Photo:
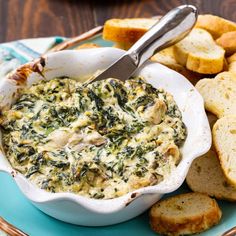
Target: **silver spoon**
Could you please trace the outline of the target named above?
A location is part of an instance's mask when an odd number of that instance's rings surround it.
[[[104,71],[97,76],[93,78],[86,83],[88,83],[109,78],[115,78],[124,81],[129,78],[135,71],[138,68],[154,54],[154,53],[172,45],[176,43],[185,37],[191,30],[195,24],[197,19],[198,14],[197,7],[190,5],[182,5],[172,10],[162,17],[160,21],[158,22],[136,42],[127,52]]]

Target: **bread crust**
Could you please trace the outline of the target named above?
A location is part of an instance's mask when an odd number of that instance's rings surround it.
[[[135,43],[143,34],[147,32],[149,28],[155,24],[158,20],[157,19],[143,18],[133,18],[131,19],[111,19],[105,22],[103,33],[103,38],[110,41],[131,44]]]
[[[215,39],[219,38],[222,34],[232,31],[236,31],[236,24],[233,22],[225,19],[218,16],[207,14],[203,15],[199,15],[198,18],[197,22],[195,26],[197,28],[201,28],[206,30],[211,33],[211,34]]]
[[[150,213],[150,224],[152,229],[156,232],[161,234],[173,236],[180,235],[187,235],[202,232],[215,225],[220,221],[222,213],[216,201],[204,194],[198,193],[189,193],[185,194],[181,194],[161,201],[157,203],[151,208]],[[186,214],[182,216],[180,213],[177,218],[173,213],[173,216],[162,214],[160,208],[164,207],[168,208],[168,206],[176,204],[176,209],[176,211],[180,210],[182,205],[186,204],[186,197],[192,200],[190,205],[190,200],[187,204],[189,203],[189,210],[191,211],[191,204],[195,204],[193,201],[205,199],[211,207],[207,205],[208,209],[207,211],[203,210],[199,213],[187,215]],[[183,200],[182,204],[177,204],[177,200],[182,200]]]

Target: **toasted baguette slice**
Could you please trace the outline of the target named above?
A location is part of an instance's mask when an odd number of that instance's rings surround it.
[[[199,81],[196,85],[196,89],[199,91],[202,96],[204,100],[206,110],[207,110],[214,114],[219,118],[227,115],[234,114],[236,115],[236,76],[234,73],[230,72],[222,72],[215,77],[215,79],[203,79]]]
[[[222,171],[219,160],[214,150],[210,150],[209,152],[202,156],[194,160],[190,168],[186,178],[186,182],[192,191],[197,192],[203,193],[216,198],[226,200],[232,201],[236,201],[236,189],[228,184],[227,180]]]
[[[185,76],[191,83],[195,85],[201,77],[202,79],[203,77],[203,75],[199,74],[189,70],[185,67],[177,62],[173,51],[173,46],[171,46],[155,54],[155,55],[151,57],[151,60],[157,62],[166,66],[172,69]]]
[[[205,15],[199,15],[198,18],[197,22],[195,26],[195,27],[204,29],[211,33],[211,34],[215,39],[219,37],[223,34],[232,31],[236,31],[236,24],[233,22],[225,19],[218,16],[207,14]]]
[[[103,34],[103,38],[110,41],[117,42],[132,44],[136,42],[140,37],[158,21],[157,19],[141,18],[130,18],[125,19],[111,19],[106,21],[104,27]]]
[[[166,235],[187,235],[201,232],[206,230],[215,225],[220,221],[222,213],[216,201],[208,196],[204,194],[198,193],[188,193],[174,196],[156,203],[157,204],[153,205],[150,211],[150,221],[151,227],[155,232]]]
[[[226,55],[231,55],[236,52],[236,31],[231,31],[233,32],[228,32],[221,35],[221,37],[219,37],[216,41],[217,44],[223,48],[224,48],[224,49],[226,53]]]
[[[214,74],[222,71],[224,63],[224,53],[225,53],[224,49],[217,45],[210,34],[206,31],[202,29],[193,29],[188,36],[174,46],[174,52],[177,62],[184,66],[188,69],[199,73],[206,74]]]
[[[236,115],[232,115],[230,116],[226,116],[220,119],[214,124],[213,129],[213,142],[219,158],[220,159],[220,163],[225,176],[228,181],[232,186],[236,187]]]

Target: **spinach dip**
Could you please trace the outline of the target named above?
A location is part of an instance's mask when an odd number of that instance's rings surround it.
[[[156,89],[139,77],[124,82],[114,79],[109,79],[92,83],[86,86],[75,80],[68,78],[56,78],[49,81],[42,81],[22,91],[20,96],[10,110],[2,112],[0,119],[3,136],[3,146],[7,157],[12,166],[32,182],[44,190],[52,192],[71,192],[92,198],[101,199],[109,199],[121,196],[138,188],[157,184],[167,177],[180,161],[181,157],[179,149],[186,137],[186,129],[181,117],[181,113],[172,96],[162,89]]]

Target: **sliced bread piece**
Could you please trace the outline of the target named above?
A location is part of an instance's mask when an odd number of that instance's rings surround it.
[[[189,35],[174,46],[174,54],[177,62],[184,66],[188,69],[199,73],[206,74],[214,74],[222,71],[224,64],[224,54],[225,52],[223,48],[217,45],[210,34],[205,30],[196,28],[191,31]]]
[[[174,196],[156,203],[152,207],[150,211],[150,221],[151,227],[155,232],[166,235],[187,235],[202,232],[219,223],[222,214],[220,209],[216,201],[208,196],[204,194],[198,193],[188,193]]]
[[[220,119],[214,124],[213,129],[213,142],[218,155],[220,161],[221,167],[226,178],[229,183],[236,188],[236,115],[229,115],[231,116],[226,116]]]
[[[231,115],[235,114],[236,116],[236,76],[234,73],[230,72],[223,72],[219,74],[213,79],[203,79],[199,81],[196,85],[196,89],[199,91],[202,96],[204,100],[206,110],[207,110],[214,114],[219,118],[227,115]]]
[[[202,28],[210,32],[215,39],[220,37],[223,34],[232,31],[236,31],[236,23],[230,21],[218,16],[207,14],[203,15],[199,15],[198,18],[197,22],[195,26],[197,28]]]
[[[226,55],[231,55],[236,52],[236,31],[231,31],[233,32],[228,32],[221,35],[221,37],[219,37],[216,41],[217,44],[223,48],[224,48],[224,49],[226,53]]]
[[[223,173],[219,160],[215,151],[211,150],[209,152],[202,156],[195,159],[192,164],[187,174],[186,181],[188,185],[192,191],[197,192],[204,193],[215,198],[220,199],[232,201],[236,201],[236,188],[235,188],[228,184],[227,180]]]
[[[104,39],[109,41],[125,43],[132,44],[136,42],[140,37],[158,21],[157,19],[145,18],[128,18],[124,19],[111,19],[106,21],[104,25],[103,36]]]
[[[171,46],[157,53],[153,56],[152,55],[151,60],[157,62],[166,66],[172,69],[185,76],[191,83],[195,85],[199,79],[203,78],[203,75],[189,70],[185,67],[177,62],[175,58],[173,46]]]

